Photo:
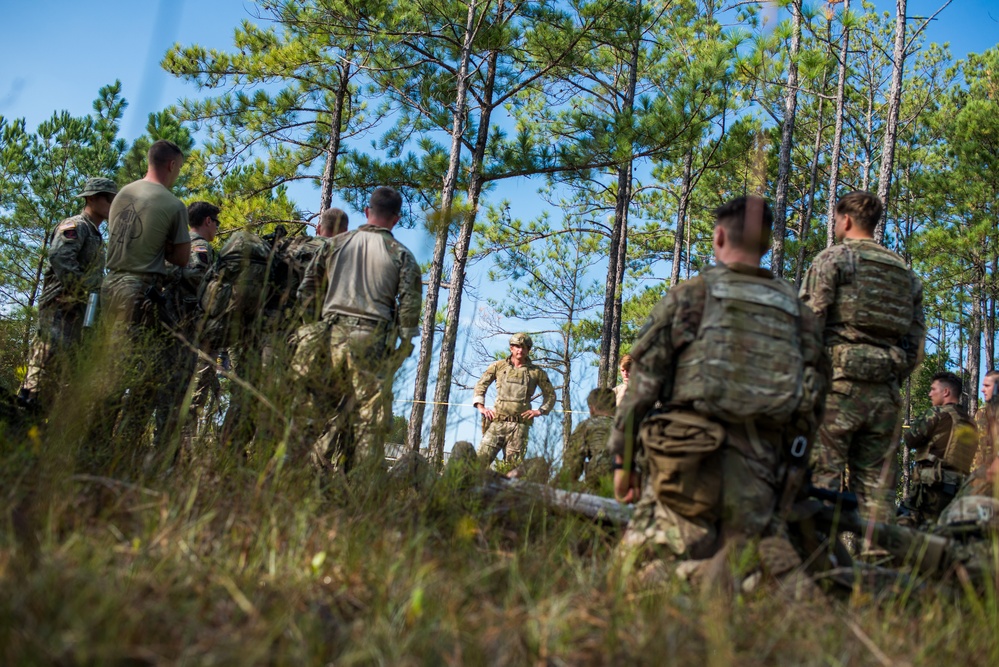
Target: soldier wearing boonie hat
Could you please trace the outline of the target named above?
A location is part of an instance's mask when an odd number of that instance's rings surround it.
[[[39,319],[37,333],[32,345],[25,381],[18,394],[18,402],[22,405],[38,405],[41,394],[43,403],[54,376],[53,360],[77,344],[82,334],[85,314],[89,295],[99,293],[105,265],[105,248],[99,225],[107,219],[112,201],[119,190],[114,181],[103,177],[95,177],[87,180],[82,189],[76,196],[85,199],[84,209],[81,213],[59,223],[52,232],[44,268],[42,293],[39,302]]]
[[[529,428],[535,417],[548,414],[554,406],[555,393],[546,372],[531,361],[528,354],[534,343],[526,333],[514,333],[509,342],[511,353],[509,357],[491,364],[475,386],[473,403],[485,419],[485,433],[478,450],[478,458],[489,464],[503,448],[506,461],[519,464],[526,448]],[[495,408],[485,408],[485,394],[490,384],[495,381],[498,389]],[[539,387],[542,392],[542,404],[539,409],[532,409],[532,398]]]

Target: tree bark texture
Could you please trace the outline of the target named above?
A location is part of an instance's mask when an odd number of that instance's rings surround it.
[[[839,178],[839,172],[842,144],[844,117],[845,85],[847,74],[847,61],[849,50],[849,28],[844,24],[841,38],[839,58],[836,103],[835,127],[833,140],[828,191],[827,220],[827,232],[826,247],[833,245],[835,238],[834,234],[835,224],[835,207],[838,196]],[[843,12],[844,16],[849,10],[849,0],[843,0]]]
[[[469,63],[471,58],[477,2],[472,0],[469,4],[456,84],[455,106],[452,119],[451,144],[448,169],[443,182],[440,217],[436,234],[434,253],[429,273],[427,293],[425,301],[412,410],[407,429],[408,446],[414,450],[419,450],[421,439],[430,368],[436,330],[435,323],[445,255],[450,229],[451,212],[458,181],[463,134],[467,115],[467,93],[469,78]]]
[[[792,15],[792,33],[789,53],[788,76],[785,94],[784,116],[782,126],[775,200],[771,263],[771,269],[776,277],[784,277],[784,255],[789,183],[791,168],[791,155],[797,106],[798,72],[798,56],[800,49],[802,26],[802,0],[792,0],[789,5]]]
[[[882,217],[875,230],[875,240],[883,245],[885,233],[885,225],[888,208],[891,180],[898,129],[904,67],[907,0],[896,0],[896,20],[893,56],[892,83],[888,101],[888,114],[885,127],[877,195],[884,205]]]
[[[485,182],[482,170],[487,145],[493,107],[493,96],[499,53],[495,50],[489,53],[476,140],[470,166],[467,216],[463,219],[454,248],[453,265],[448,296],[447,309],[436,382],[429,443],[430,458],[439,469],[442,462],[457,336],[464,285],[466,264],[480,197]],[[498,15],[502,14],[504,3],[500,0],[497,10]],[[471,30],[471,13],[468,26]]]

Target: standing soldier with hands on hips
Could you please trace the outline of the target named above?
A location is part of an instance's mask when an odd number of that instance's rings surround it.
[[[492,462],[500,450],[504,450],[505,460],[514,464],[519,463],[525,452],[530,425],[535,417],[546,415],[554,408],[555,393],[546,372],[531,361],[529,357],[532,341],[526,333],[517,333],[510,337],[510,356],[489,366],[474,388],[473,404],[488,422],[483,439],[478,450],[478,458],[488,464]],[[485,407],[485,395],[488,388],[495,381],[498,388],[495,409]],[[533,395],[539,386],[542,392],[543,402],[537,410],[531,407]]]

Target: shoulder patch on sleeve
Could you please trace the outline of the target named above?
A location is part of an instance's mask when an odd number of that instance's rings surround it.
[[[77,228],[78,222],[74,219],[69,219],[59,224],[56,231],[59,232],[67,239],[74,239],[78,238],[78,232]]]
[[[199,250],[195,253],[199,262],[204,265],[210,265],[210,256],[208,250]]]

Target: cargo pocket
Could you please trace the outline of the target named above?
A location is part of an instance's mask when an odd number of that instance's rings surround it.
[[[722,485],[721,446],[725,438],[725,431],[722,426],[696,414],[682,413],[668,413],[654,416],[646,420],[640,428],[639,437],[647,458],[649,481],[658,499],[682,516],[713,521],[718,519]]]

